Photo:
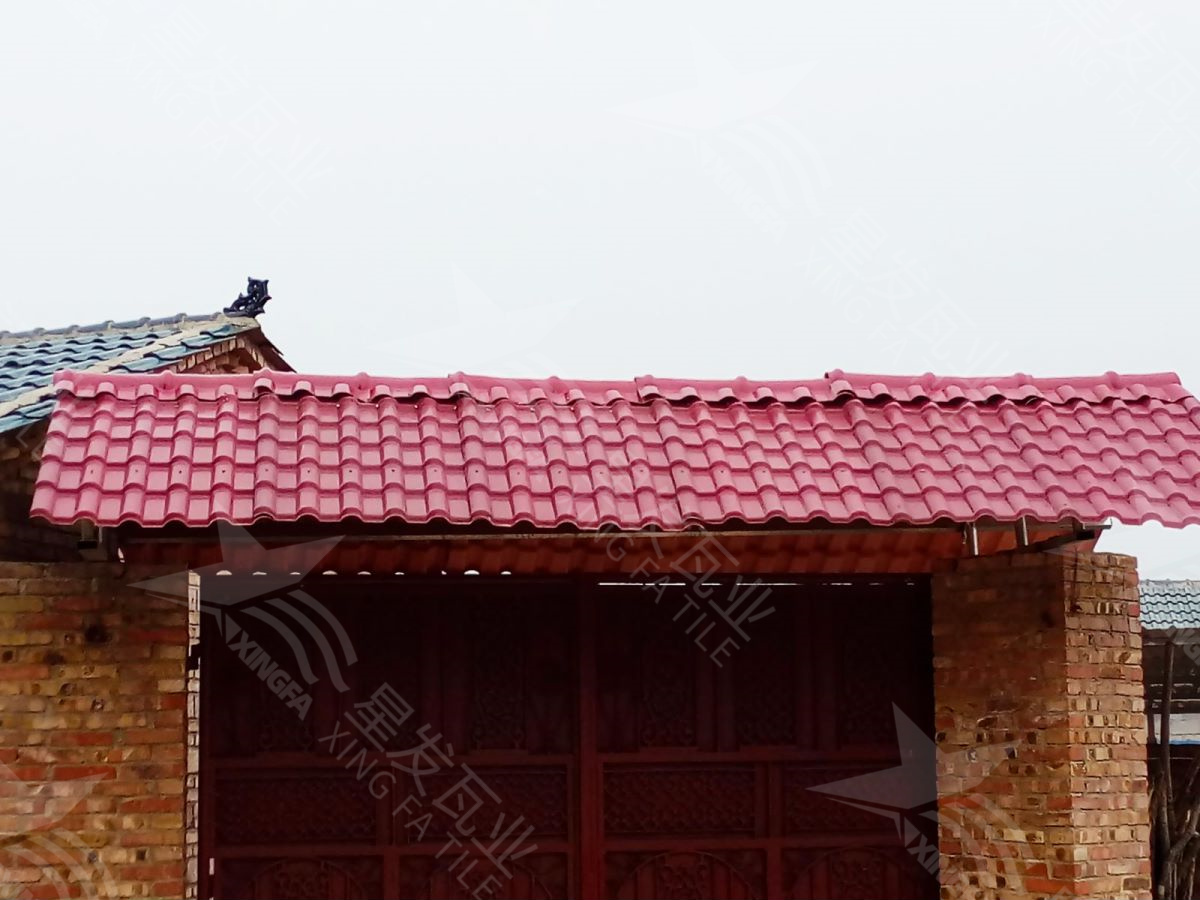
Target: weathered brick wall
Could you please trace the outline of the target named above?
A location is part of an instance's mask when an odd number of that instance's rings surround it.
[[[221,374],[253,372],[263,368],[272,368],[270,362],[255,344],[240,336],[232,340],[201,351],[189,357],[176,367],[175,371],[205,374]]]
[[[127,572],[115,564],[81,563],[0,563],[0,764],[0,873],[0,880],[19,896],[180,897],[185,892],[185,779],[188,773],[186,724],[189,690],[186,668],[189,616],[187,604],[160,599],[128,585],[153,572]]]
[[[935,578],[933,605],[941,879],[950,896],[986,898],[1068,897],[1149,898],[1149,808],[1136,568],[1133,558],[1109,554],[1025,553],[962,560],[953,572]]]

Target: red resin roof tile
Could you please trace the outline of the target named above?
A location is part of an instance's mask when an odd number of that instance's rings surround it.
[[[618,382],[496,379],[461,374],[435,379],[311,376],[281,371],[229,376],[87,374],[62,373],[31,512],[55,522],[206,525],[220,518],[245,525],[260,519],[469,524],[679,529],[730,522],[924,523],[992,519],[1161,521],[1169,525],[1200,523],[1200,405],[1171,374],[1058,379],[903,377],[831,373],[824,379],[791,382],[693,381],[646,378]]]

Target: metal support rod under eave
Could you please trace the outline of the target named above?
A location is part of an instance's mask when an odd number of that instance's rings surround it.
[[[979,555],[979,541],[978,528],[974,522],[964,524],[964,537],[969,555],[974,557]]]
[[[1028,520],[1026,516],[1021,516],[1015,524],[1016,542],[1018,549],[1026,549],[1029,545],[1029,535]]]

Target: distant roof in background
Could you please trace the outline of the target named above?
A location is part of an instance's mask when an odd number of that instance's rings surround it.
[[[1200,580],[1143,580],[1140,585],[1141,619],[1143,630],[1200,629]]]
[[[0,433],[22,428],[48,416],[54,404],[53,374],[65,369],[99,372],[147,372],[176,367],[189,357],[241,335],[251,339],[275,366],[286,367],[276,348],[262,335],[259,323],[252,317],[232,317],[222,313],[199,316],[181,314],[167,318],[101,323],[92,325],[16,332],[0,331]]]
[[[242,375],[64,373],[57,380],[58,400],[48,432],[31,514],[64,524],[84,518],[105,526],[131,522],[147,527],[298,520],[468,524],[674,529],[733,523],[929,524],[938,522],[1102,520],[1110,516],[1132,524],[1154,519],[1177,526],[1200,521],[1200,405],[1171,374],[1061,379],[851,375],[837,371],[809,381],[702,381],[643,378],[627,381],[522,380],[460,375],[432,379],[320,376],[268,371]]]

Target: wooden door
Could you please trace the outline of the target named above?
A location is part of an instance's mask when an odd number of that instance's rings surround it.
[[[202,683],[202,896],[263,898],[314,897],[731,897],[927,896],[932,882],[900,844],[890,821],[811,792],[809,787],[896,764],[892,702],[926,725],[932,708],[927,593],[921,584],[776,586],[766,604],[775,611],[744,626],[746,641],[718,616],[696,624],[695,615],[720,595],[691,604],[683,590],[493,579],[338,579],[225,608],[221,630],[205,617]],[[380,708],[381,684],[412,708],[393,729],[358,730]],[[514,837],[532,828],[519,856],[493,863],[483,853],[502,833]],[[402,753],[433,738],[445,750],[444,765],[416,764]],[[453,790],[469,770],[479,803],[466,822],[462,794]],[[732,635],[735,644],[713,658],[718,642]],[[201,591],[211,601],[224,587],[206,584]]]
[[[596,895],[623,898],[678,897],[922,897],[937,893],[932,878],[899,843],[891,820],[838,802],[809,789],[897,764],[893,703],[927,727],[932,711],[929,623],[923,590],[914,584],[773,586],[768,601],[775,611],[745,627],[748,639],[714,615],[701,616],[712,604],[692,604],[684,587],[646,597],[643,591],[595,592],[598,756],[600,794],[595,804],[603,838]],[[728,636],[737,648],[715,657],[713,651]]]

